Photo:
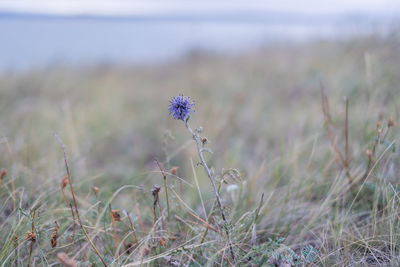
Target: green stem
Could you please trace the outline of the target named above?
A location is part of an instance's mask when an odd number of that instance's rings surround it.
[[[170,226],[170,208],[169,203],[168,190],[166,178],[164,175],[164,184],[166,197],[167,207],[167,218],[168,226],[167,224],[168,230],[168,234],[170,231],[169,232]]]
[[[210,169],[206,163],[203,155],[204,147],[204,142],[203,144],[199,135],[199,130],[197,130],[193,131],[190,127],[188,121],[188,120],[183,121],[185,122],[186,127],[192,136],[193,140],[195,141],[198,152],[199,157],[201,162],[199,163],[202,165],[206,172],[212,186],[221,215],[222,219],[224,222],[224,229],[228,240],[229,248],[232,259],[234,263],[234,265],[236,265],[235,254],[233,248],[233,244],[230,235],[227,221],[219,193],[216,187],[213,176]]]

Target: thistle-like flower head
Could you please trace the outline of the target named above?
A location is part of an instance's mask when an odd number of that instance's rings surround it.
[[[175,119],[179,120],[183,120],[183,121],[188,118],[193,110],[194,103],[191,101],[190,97],[187,97],[182,94],[175,97],[170,100],[170,104],[168,110],[169,110],[169,114]]]

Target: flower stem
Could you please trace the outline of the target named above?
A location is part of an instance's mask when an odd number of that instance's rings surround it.
[[[235,256],[233,248],[233,244],[230,235],[226,217],[223,209],[221,199],[215,184],[213,177],[209,168],[205,161],[203,154],[203,142],[202,142],[198,132],[191,129],[187,119],[185,122],[186,127],[192,136],[193,139],[196,143],[197,148],[199,157],[202,165],[206,172],[208,177],[209,177],[213,190],[216,197],[217,203],[220,209],[222,219],[223,219],[225,225],[224,226],[225,231],[228,241],[230,251],[233,262],[235,263]]]

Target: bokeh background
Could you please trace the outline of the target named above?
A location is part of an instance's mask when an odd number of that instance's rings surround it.
[[[322,133],[322,118],[320,107],[320,81],[339,104],[333,108],[343,113],[342,98],[348,96],[354,108],[360,107],[360,123],[376,119],[378,110],[382,110],[389,100],[397,102],[399,78],[399,43],[398,29],[400,4],[396,1],[331,1],[325,2],[306,0],[300,5],[294,1],[224,1],[216,3],[212,1],[1,1],[0,6],[0,33],[2,41],[0,52],[1,136],[14,152],[7,161],[19,162],[36,180],[56,177],[62,169],[49,167],[49,164],[61,165],[52,132],[59,133],[68,145],[72,158],[80,163],[81,171],[126,179],[133,174],[151,169],[153,157],[163,158],[167,148],[170,154],[181,146],[189,137],[181,124],[169,118],[167,113],[168,99],[180,93],[190,95],[196,102],[195,123],[203,126],[215,152],[215,162],[217,167],[236,167],[246,172],[255,172],[263,161],[276,159],[293,148],[293,144],[307,142]],[[174,157],[171,165],[182,165],[182,172],[187,164],[185,150]],[[397,116],[398,109],[390,111]]]
[[[135,174],[152,170],[154,157],[164,160],[166,148],[170,154],[179,149],[189,138],[182,125],[168,117],[167,108],[169,98],[180,93],[191,96],[196,102],[196,112],[192,122],[203,126],[214,150],[216,168],[235,167],[247,174],[256,172],[263,161],[278,160],[281,155],[296,148],[292,145],[311,141],[322,133],[322,115],[320,111],[320,81],[340,105],[332,107],[343,113],[342,98],[348,96],[353,106],[360,108],[359,123],[373,120],[389,99],[397,101],[399,44],[397,27],[400,4],[396,1],[333,1],[323,2],[307,0],[300,5],[294,1],[224,1],[217,3],[213,1],[1,1],[0,6],[0,33],[2,41],[0,52],[1,136],[13,151],[11,156],[2,157],[2,161],[17,164],[37,181],[57,177],[62,170],[57,143],[51,132],[56,132],[63,138],[83,175],[101,175],[123,179],[116,186]],[[188,149],[176,154],[170,165],[181,165],[182,176],[191,170],[187,160]]]
[[[350,97],[354,105],[377,98],[392,98],[398,90],[398,30],[400,3],[394,0],[304,1],[300,4],[293,1],[184,1],[1,1],[0,6],[0,42],[1,120],[0,133],[31,168],[49,164],[55,142],[52,131],[64,136],[71,149],[72,157],[85,162],[91,171],[111,173],[136,172],[155,156],[162,157],[165,130],[178,138],[168,145],[178,147],[187,136],[182,126],[169,118],[167,113],[168,99],[179,93],[190,95],[196,102],[196,114],[193,119],[204,127],[218,155],[218,166],[230,165],[251,170],[266,158],[289,148],[295,139],[306,140],[313,137],[321,127],[319,87],[321,80],[340,102],[344,96]],[[375,108],[381,109],[382,103],[377,103]],[[45,168],[51,173],[58,169]]]
[[[318,39],[345,39],[351,36],[358,36],[374,33],[382,35],[388,34],[392,26],[398,24],[398,16],[400,5],[396,0],[376,0],[326,1],[306,0],[299,3],[291,0],[277,1],[244,0],[226,1],[188,1],[182,0],[152,1],[96,1],[90,0],[78,1],[18,0],[16,1],[1,1],[0,8],[2,47],[0,54],[0,67],[1,71],[14,70],[27,70],[37,67],[62,64],[74,65],[117,64],[153,64],[174,61],[193,51],[204,51],[235,54],[261,47],[287,43],[296,44]]]

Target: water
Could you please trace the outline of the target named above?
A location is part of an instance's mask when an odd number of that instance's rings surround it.
[[[371,30],[370,23],[349,21],[303,21],[297,22],[290,20],[286,21],[228,21],[202,20],[192,21],[188,20],[126,19],[94,18],[83,18],[12,16],[0,16],[0,71],[11,70],[24,70],[55,63],[70,64],[95,64],[100,62],[123,63],[156,63],[175,59],[191,50],[196,49],[234,53],[253,48],[278,42],[299,42],[309,40],[313,38],[334,38],[357,34],[367,33]]]

